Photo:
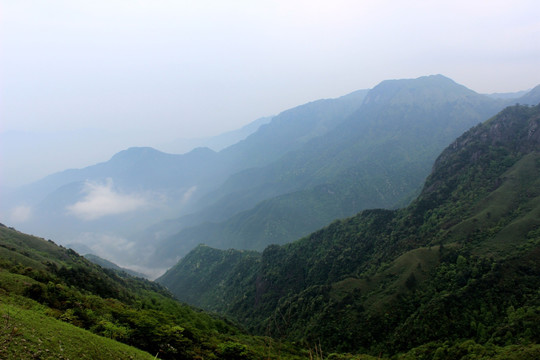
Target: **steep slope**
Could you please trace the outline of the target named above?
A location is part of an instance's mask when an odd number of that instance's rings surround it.
[[[246,251],[230,249],[225,251],[212,248],[205,245],[200,245],[194,249],[173,268],[168,271],[159,281],[167,284],[170,291],[177,294],[181,294],[183,301],[203,307],[210,311],[220,311],[229,304],[239,299],[244,294],[228,290],[249,286],[249,283],[243,283],[243,279],[237,275],[242,274],[249,274],[256,269],[260,260],[260,253],[252,251]],[[224,282],[223,279],[234,279],[236,284]]]
[[[163,241],[158,248],[157,258],[162,260],[171,255],[182,256],[185,250],[202,243],[221,248],[234,248],[260,250],[272,243],[282,244],[308,234],[336,219],[350,216],[365,208],[393,208],[409,201],[420,187],[437,155],[458,135],[501,110],[505,103],[476,93],[440,75],[415,79],[384,81],[369,92],[358,110],[333,130],[308,142],[298,150],[289,152],[277,161],[263,167],[248,169],[230,177],[224,185],[210,196],[221,199],[207,211],[214,214],[206,219],[213,222],[189,228]],[[214,215],[220,209],[230,217],[224,221],[217,222],[221,217]]]
[[[45,359],[49,360],[62,359],[140,359],[156,359],[151,354],[108,338],[96,335],[88,331],[67,323],[57,320],[38,311],[1,302],[0,311],[3,321],[0,333],[0,355],[3,360],[28,359]],[[36,305],[30,303],[24,305]]]
[[[444,150],[435,163],[419,197],[406,208],[398,210],[366,210],[351,218],[337,222],[298,241],[282,246],[274,245],[266,248],[259,258],[252,256],[243,259],[233,252],[202,258],[190,253],[158,281],[171,287],[177,297],[183,298],[186,280],[199,283],[197,289],[190,289],[190,300],[233,316],[254,330],[297,340],[320,342],[326,350],[367,351],[376,354],[394,354],[420,346],[427,353],[449,354],[452,345],[468,339],[473,343],[503,345],[540,342],[540,296],[540,143],[540,105],[534,107],[520,106],[509,107],[492,119],[471,129]],[[211,281],[194,271],[191,264],[203,269],[227,268],[227,257],[234,259],[229,271],[212,273]]]
[[[253,167],[263,166],[279,158],[286,153],[299,148],[309,140],[324,134],[333,129],[346,119],[352,113],[359,108],[368,90],[359,90],[350,94],[334,99],[324,99],[311,102],[285,111],[274,117],[270,123],[262,126],[256,132],[240,142],[221,151],[222,161],[226,162],[237,171]]]
[[[99,267],[72,251],[58,246],[52,242],[24,234],[0,224],[0,312],[2,319],[0,330],[0,356],[4,359],[36,358],[51,359],[72,358],[133,359],[180,359],[210,358],[219,359],[236,358],[249,359],[262,358],[263,354],[273,357],[280,351],[286,358],[296,359],[305,358],[305,353],[286,344],[267,344],[266,339],[249,336],[226,320],[209,315],[173,300],[170,294],[158,284]]]

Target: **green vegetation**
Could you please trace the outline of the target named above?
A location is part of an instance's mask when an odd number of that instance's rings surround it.
[[[285,358],[297,359],[306,358],[301,350],[285,343],[273,341],[265,337],[252,337],[226,319],[204,313],[174,300],[168,291],[159,285],[140,278],[134,278],[122,272],[103,269],[72,251],[58,246],[52,242],[27,235],[0,225],[0,355],[1,359],[30,358],[66,358],[137,359],[152,358],[167,359],[224,359],[235,358],[256,359],[265,356],[270,359],[277,358],[282,354]]]
[[[540,107],[513,106],[461,136],[440,155],[418,198],[405,208],[397,210],[366,210],[351,218],[334,222],[325,228],[290,244],[269,246],[260,255],[200,247],[181,261],[159,280],[182,299],[187,284],[196,282],[198,287],[189,289],[192,303],[230,315],[256,333],[299,342],[312,349],[317,345],[330,358],[351,358],[342,353],[360,353],[403,359],[415,358],[438,359],[537,358],[540,350],[540,133]]]
[[[200,245],[160,279],[180,299],[223,315],[212,315],[180,303],[161,285],[114,270],[104,269],[66,248],[0,225],[0,358],[207,359],[517,359],[537,359],[540,354],[540,110],[540,106],[513,106],[461,136],[440,155],[417,200],[400,210],[365,210],[351,218],[337,221],[291,244],[267,246],[263,252],[215,249]],[[400,106],[385,110],[419,114],[406,106],[410,88],[391,98]],[[311,208],[308,215],[322,210],[315,201],[298,202]],[[330,195],[333,188],[319,188]],[[282,197],[284,204],[296,201]],[[429,110],[422,119],[429,120]],[[270,201],[264,205],[275,209]]]
[[[155,358],[148,353],[110,339],[105,337],[95,335],[71,324],[56,320],[46,314],[45,308],[30,302],[26,302],[27,309],[19,305],[15,306],[10,304],[0,303],[0,358],[5,359],[152,359]]]
[[[168,272],[161,280],[170,285],[169,290],[175,293],[182,293],[182,301],[193,304],[211,311],[218,311],[228,304],[244,295],[230,290],[233,288],[242,288],[249,286],[249,282],[243,282],[245,280],[235,275],[253,272],[259,262],[260,254],[253,251],[230,250],[224,251],[214,249],[204,245],[200,245],[186,256],[178,266]],[[234,279],[237,284],[230,284],[223,282],[224,278]],[[172,280],[167,283],[166,278]],[[227,288],[227,292],[222,291]]]

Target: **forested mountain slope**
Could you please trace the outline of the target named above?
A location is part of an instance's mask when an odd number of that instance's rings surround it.
[[[447,147],[437,159],[420,195],[408,207],[397,210],[366,210],[349,219],[338,221],[302,239],[283,246],[271,245],[261,253],[221,251],[200,246],[158,280],[181,299],[231,315],[254,331],[297,341],[320,342],[325,349],[390,355],[413,350],[449,359],[474,351],[487,355],[494,346],[540,344],[540,134],[540,106],[510,106],[490,120],[469,130]],[[540,350],[534,345],[524,357],[535,358]],[[465,340],[470,341],[467,350],[461,344]]]
[[[207,212],[220,210],[228,216],[227,220],[207,222],[195,227],[189,227],[161,242],[157,249],[156,258],[162,261],[173,255],[182,256],[186,251],[201,243],[220,248],[232,248],[261,250],[270,243],[283,244],[308,234],[336,219],[351,216],[366,208],[394,208],[411,200],[428,174],[437,155],[460,134],[501,110],[505,102],[478,94],[441,75],[413,79],[384,81],[368,92],[360,108],[333,130],[313,139],[296,151],[292,151],[266,166],[248,169],[231,176],[221,188],[209,195],[219,199]]]

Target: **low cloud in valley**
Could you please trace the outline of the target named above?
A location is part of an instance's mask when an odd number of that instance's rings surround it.
[[[105,184],[86,182],[85,187],[85,197],[81,200],[67,207],[68,213],[77,217],[80,219],[88,221],[95,220],[105,216],[122,214],[138,210],[146,206],[148,202],[144,197],[138,194],[125,194],[117,192],[114,188],[113,182],[110,178]]]

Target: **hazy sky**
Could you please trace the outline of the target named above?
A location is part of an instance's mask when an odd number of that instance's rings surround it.
[[[507,92],[528,89],[540,84],[540,4],[539,0],[487,1],[406,1],[356,0],[264,1],[64,0],[0,0],[0,185],[11,185],[33,180],[48,173],[70,167],[81,167],[110,158],[115,152],[130,146],[156,145],[176,139],[212,135],[239,127],[262,116],[276,114],[288,108],[320,98],[336,97],[358,89],[371,88],[384,79],[409,78],[440,73],[478,92]]]

